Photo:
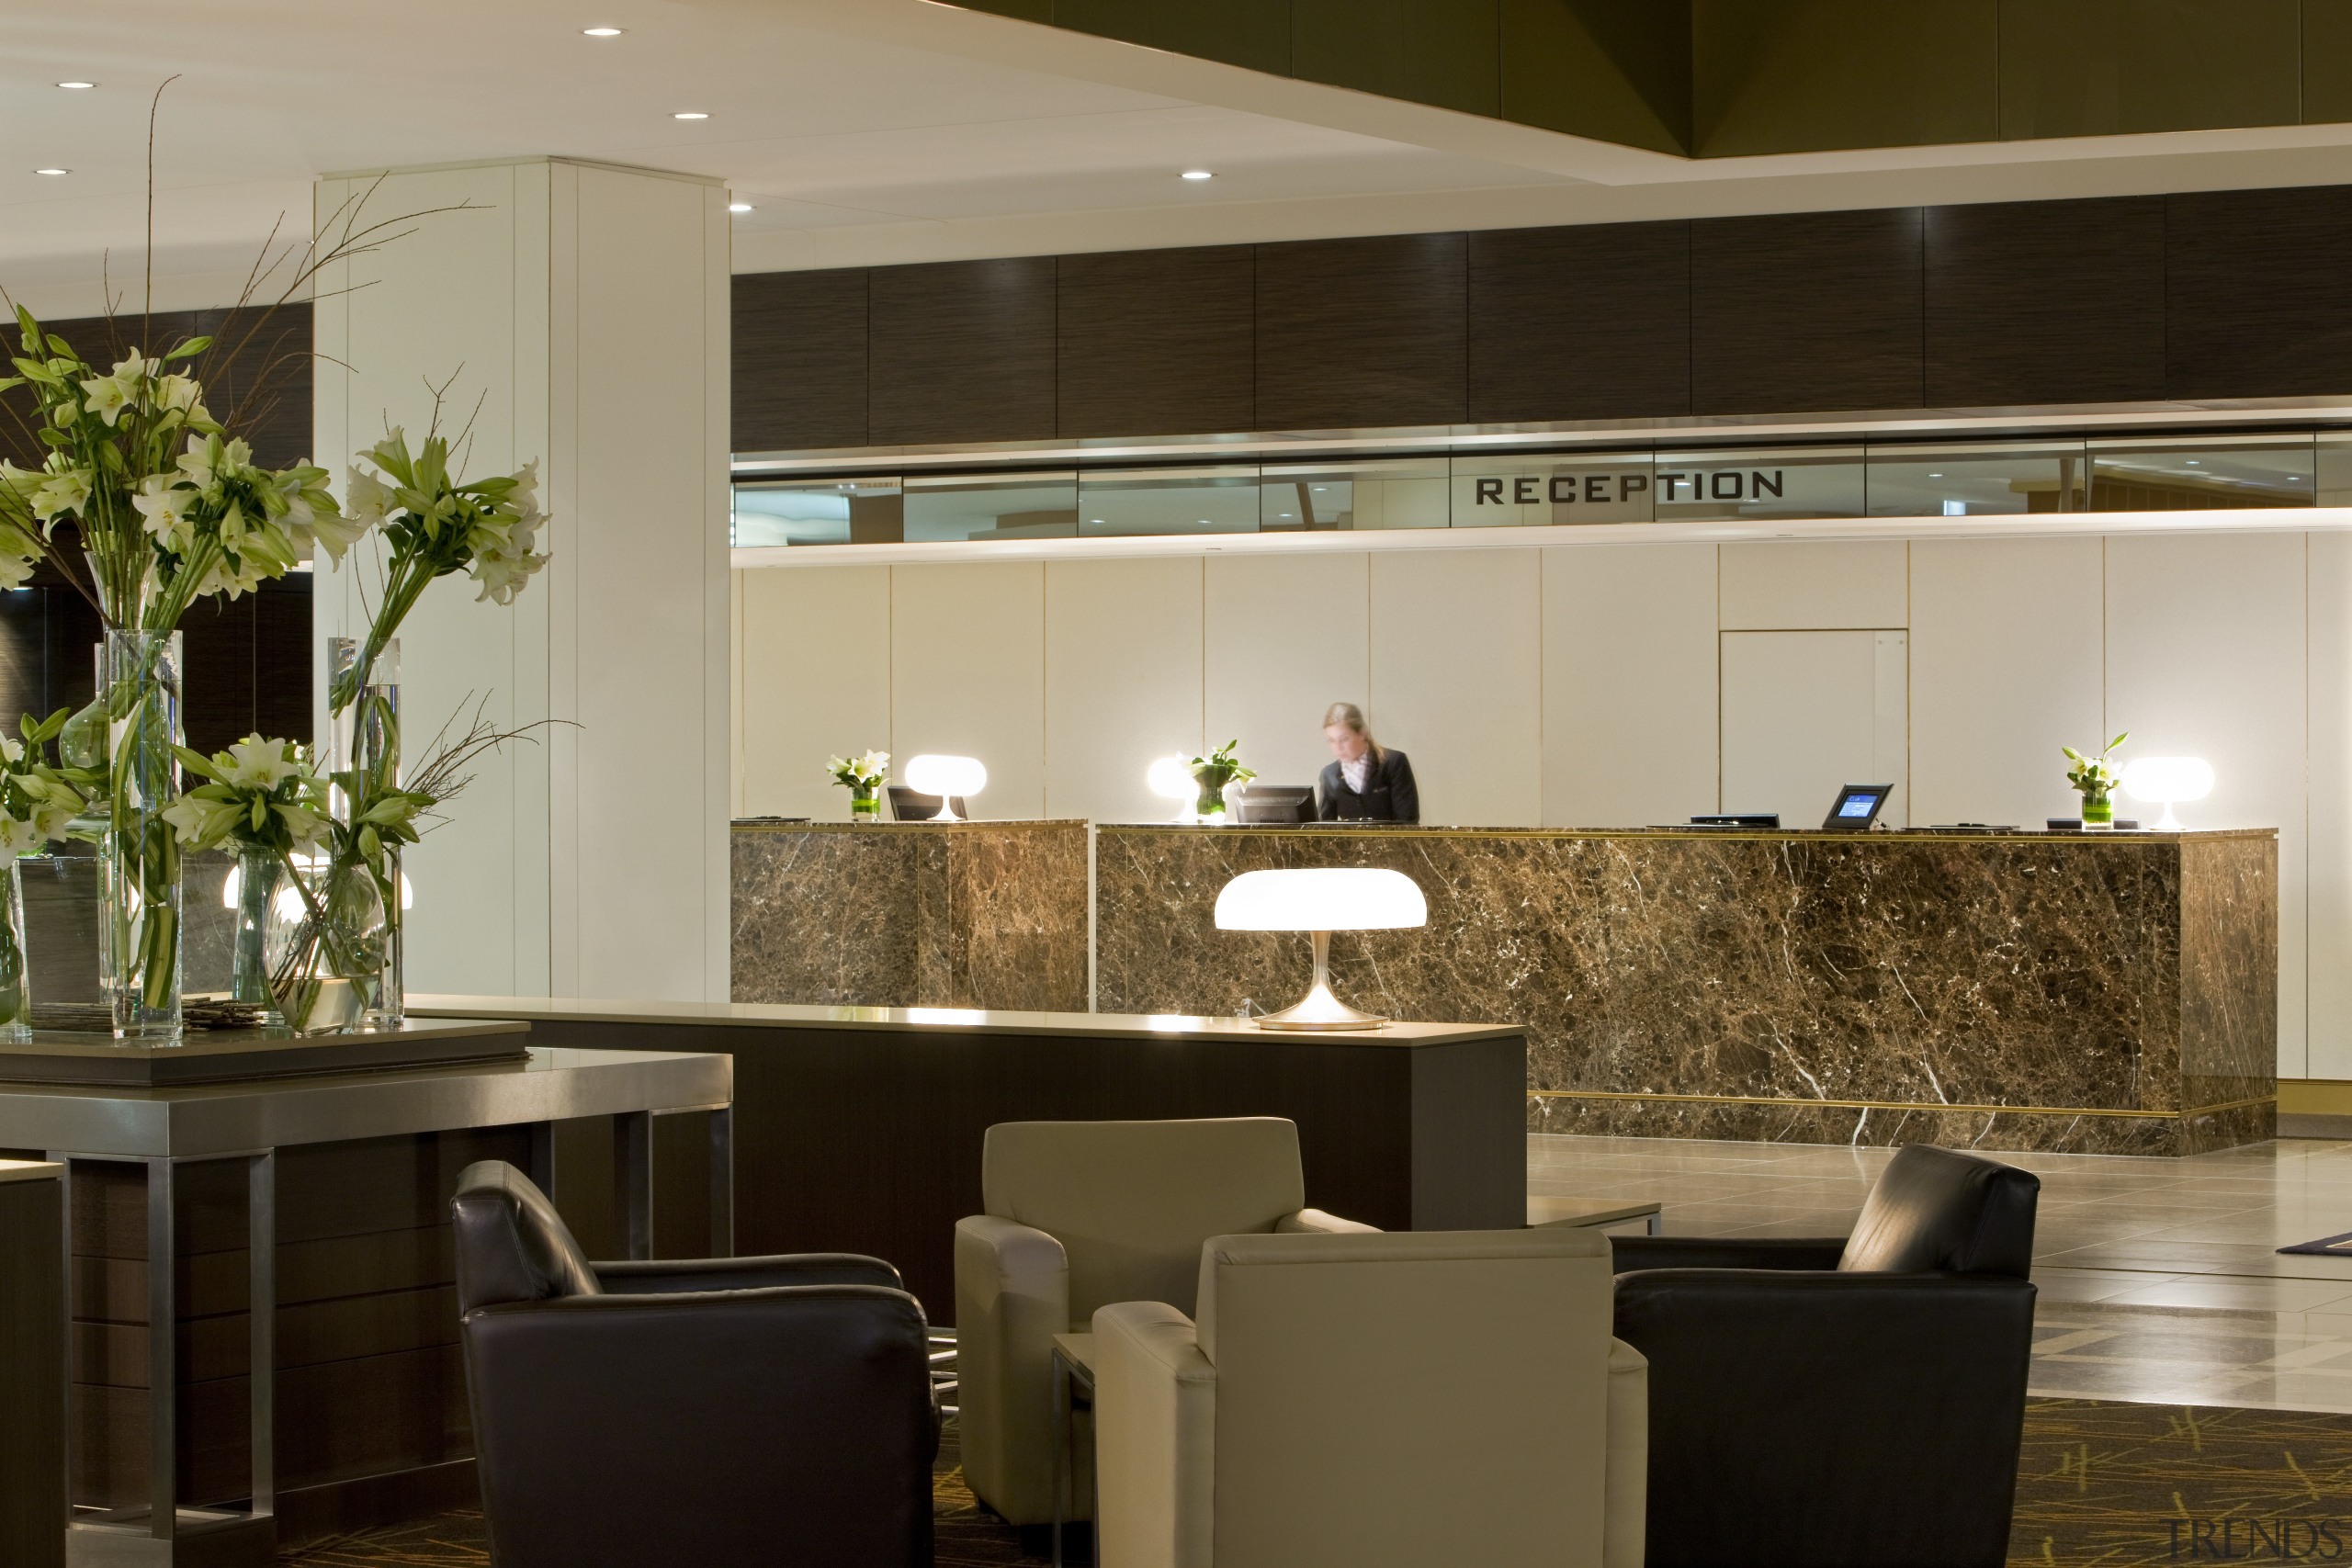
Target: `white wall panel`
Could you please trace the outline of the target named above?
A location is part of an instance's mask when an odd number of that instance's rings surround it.
[[[2305,1073],[2306,706],[2305,538],[2301,533],[2117,536],[2107,540],[2108,731],[2130,730],[2122,756],[2192,755],[2207,759],[2216,770],[2216,786],[2210,799],[2179,808],[2192,827],[2275,826],[2280,832],[2280,1072],[2294,1077]],[[2118,807],[2150,820],[2162,808],[2125,801]]]
[[[1368,701],[1368,564],[1363,554],[1302,554],[1252,557],[1216,556],[1205,560],[1204,740],[1211,746],[1236,738],[1241,758],[1269,784],[1312,784],[1330,756],[1319,728],[1323,714],[1334,701]]]
[[[1399,552],[1376,556],[1370,561],[1370,724],[1383,742],[1408,752],[1415,768],[1425,823],[1468,826],[1535,826],[1542,813],[1541,570],[1538,557],[1523,549]]]
[[[1567,827],[1628,827],[1670,822],[1718,808],[1718,682],[1715,602],[1717,548],[1697,542],[1554,548],[1542,551],[1544,823]]]
[[[2097,538],[1919,540],[1911,545],[1910,624],[1912,816],[1919,823],[1974,821],[2039,828],[2047,818],[2076,815],[2080,800],[2065,783],[2062,746],[2094,750],[2114,732],[2103,732],[2102,541]]]
[[[1724,630],[1766,629],[1892,628],[1907,626],[1905,543],[1901,541],[1776,541],[1726,544],[1720,547],[1720,627]]]
[[[2309,688],[2308,693],[2308,920],[2307,1074],[2314,1077],[2352,1080],[2352,966],[2341,956],[2352,953],[2352,535],[2316,532],[2308,536]]]
[[[1031,819],[1045,816],[1044,566],[1035,562],[891,567],[890,663],[893,770],[913,755],[928,752],[977,756],[989,770],[989,787],[969,804],[978,818]]]
[[[1778,812],[1785,828],[1818,828],[1845,784],[1892,783],[1895,787],[1879,819],[1892,828],[1907,825],[1905,696],[1905,634],[1896,630],[1722,633],[1723,811],[1740,813]]]
[[[1048,563],[1045,581],[1046,815],[1108,822],[1146,822],[1169,818],[1179,806],[1152,795],[1145,781],[1149,763],[1159,756],[1200,754],[1203,744],[1203,562],[1182,558]]]
[[[847,820],[849,794],[831,779],[824,766],[828,757],[891,748],[891,568],[851,567],[750,570],[737,573],[744,613],[736,635],[742,671],[740,689],[745,728],[739,749],[743,769],[742,813]]]

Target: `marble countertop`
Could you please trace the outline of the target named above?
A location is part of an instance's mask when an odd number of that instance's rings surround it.
[[[1144,1039],[1237,1037],[1288,1043],[1321,1043],[1410,1046],[1442,1044],[1522,1034],[1522,1026],[1505,1024],[1454,1024],[1395,1021],[1376,1030],[1318,1032],[1269,1031],[1234,1017],[1079,1013],[943,1008],[889,1008],[411,994],[406,1003],[411,1016],[503,1017],[529,1021],[889,1031],[920,1030],[958,1033],[1061,1034],[1080,1037]]]

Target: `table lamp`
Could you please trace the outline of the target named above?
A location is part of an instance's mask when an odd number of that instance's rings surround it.
[[[1200,792],[1190,773],[1189,759],[1180,755],[1160,758],[1151,762],[1147,774],[1147,784],[1153,794],[1162,798],[1182,803],[1176,822],[1190,824],[1197,818],[1193,807]]]
[[[2140,758],[2126,764],[2121,774],[2121,787],[2137,801],[2162,804],[2165,810],[2151,830],[2177,832],[2187,830],[2173,810],[2174,803],[2200,800],[2210,795],[2216,778],[2211,765],[2202,759],[2183,757]]]
[[[1312,934],[1314,978],[1307,995],[1292,1008],[1257,1019],[1260,1028],[1310,1031],[1376,1028],[1385,1020],[1345,1005],[1332,995],[1329,984],[1329,933],[1333,931],[1420,928],[1428,923],[1426,897],[1414,881],[1400,872],[1374,868],[1311,868],[1245,872],[1224,886],[1214,908],[1216,928],[1233,931],[1306,931]]]
[[[920,793],[941,797],[941,810],[932,820],[938,822],[960,821],[955,811],[955,800],[980,793],[987,783],[987,770],[978,760],[967,757],[938,754],[922,754],[910,758],[903,769],[907,785]]]

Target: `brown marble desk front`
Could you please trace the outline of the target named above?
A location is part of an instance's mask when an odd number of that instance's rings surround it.
[[[1434,1020],[1500,1019],[1528,1026],[1531,1130],[1656,1135],[2168,1154],[2267,1139],[2275,1128],[2278,926],[2275,832],[1965,835],[1102,827],[1097,837],[1097,998],[1105,1011],[1229,1013],[1246,998],[1278,1006],[1300,989],[1307,970],[1306,938],[1215,930],[1215,895],[1237,873],[1268,866],[1381,865],[1412,874],[1430,901],[1427,929],[1334,938],[1334,987],[1349,1001],[1393,1016]]]

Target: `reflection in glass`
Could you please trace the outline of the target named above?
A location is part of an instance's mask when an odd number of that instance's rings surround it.
[[[1447,459],[1435,457],[1265,467],[1261,471],[1259,503],[1261,530],[1269,532],[1447,527]]]
[[[1075,536],[1078,531],[1077,477],[1074,470],[1046,473],[909,476],[904,485],[904,539],[910,543]]]
[[[1653,459],[1648,452],[1524,457],[1457,457],[1452,462],[1452,513],[1453,526],[1550,525],[1602,523],[1647,523],[1654,517]]]
[[[896,479],[861,480],[741,484],[733,487],[730,542],[736,547],[897,542],[900,539],[900,485]]]
[[[2166,445],[2140,442],[2088,442],[2091,474],[2090,510],[2104,512],[2301,507],[2315,505],[2315,455],[2312,436],[2201,437],[2191,443]]]
[[[1994,446],[1874,446],[1870,449],[1867,470],[1868,513],[1872,516],[2018,515],[2082,511],[2086,462],[2083,445],[2079,441]]]
[[[2333,507],[2352,506],[2352,437],[2334,437],[2324,435],[2317,439],[2316,475],[2317,504]]]
[[[1102,471],[1080,476],[1078,533],[1081,536],[1116,536],[1254,532],[1259,526],[1259,469],[1254,466]]]
[[[1657,522],[1753,518],[1827,518],[1863,515],[1865,463],[1860,447],[1659,453],[1655,458],[1652,478]]]

